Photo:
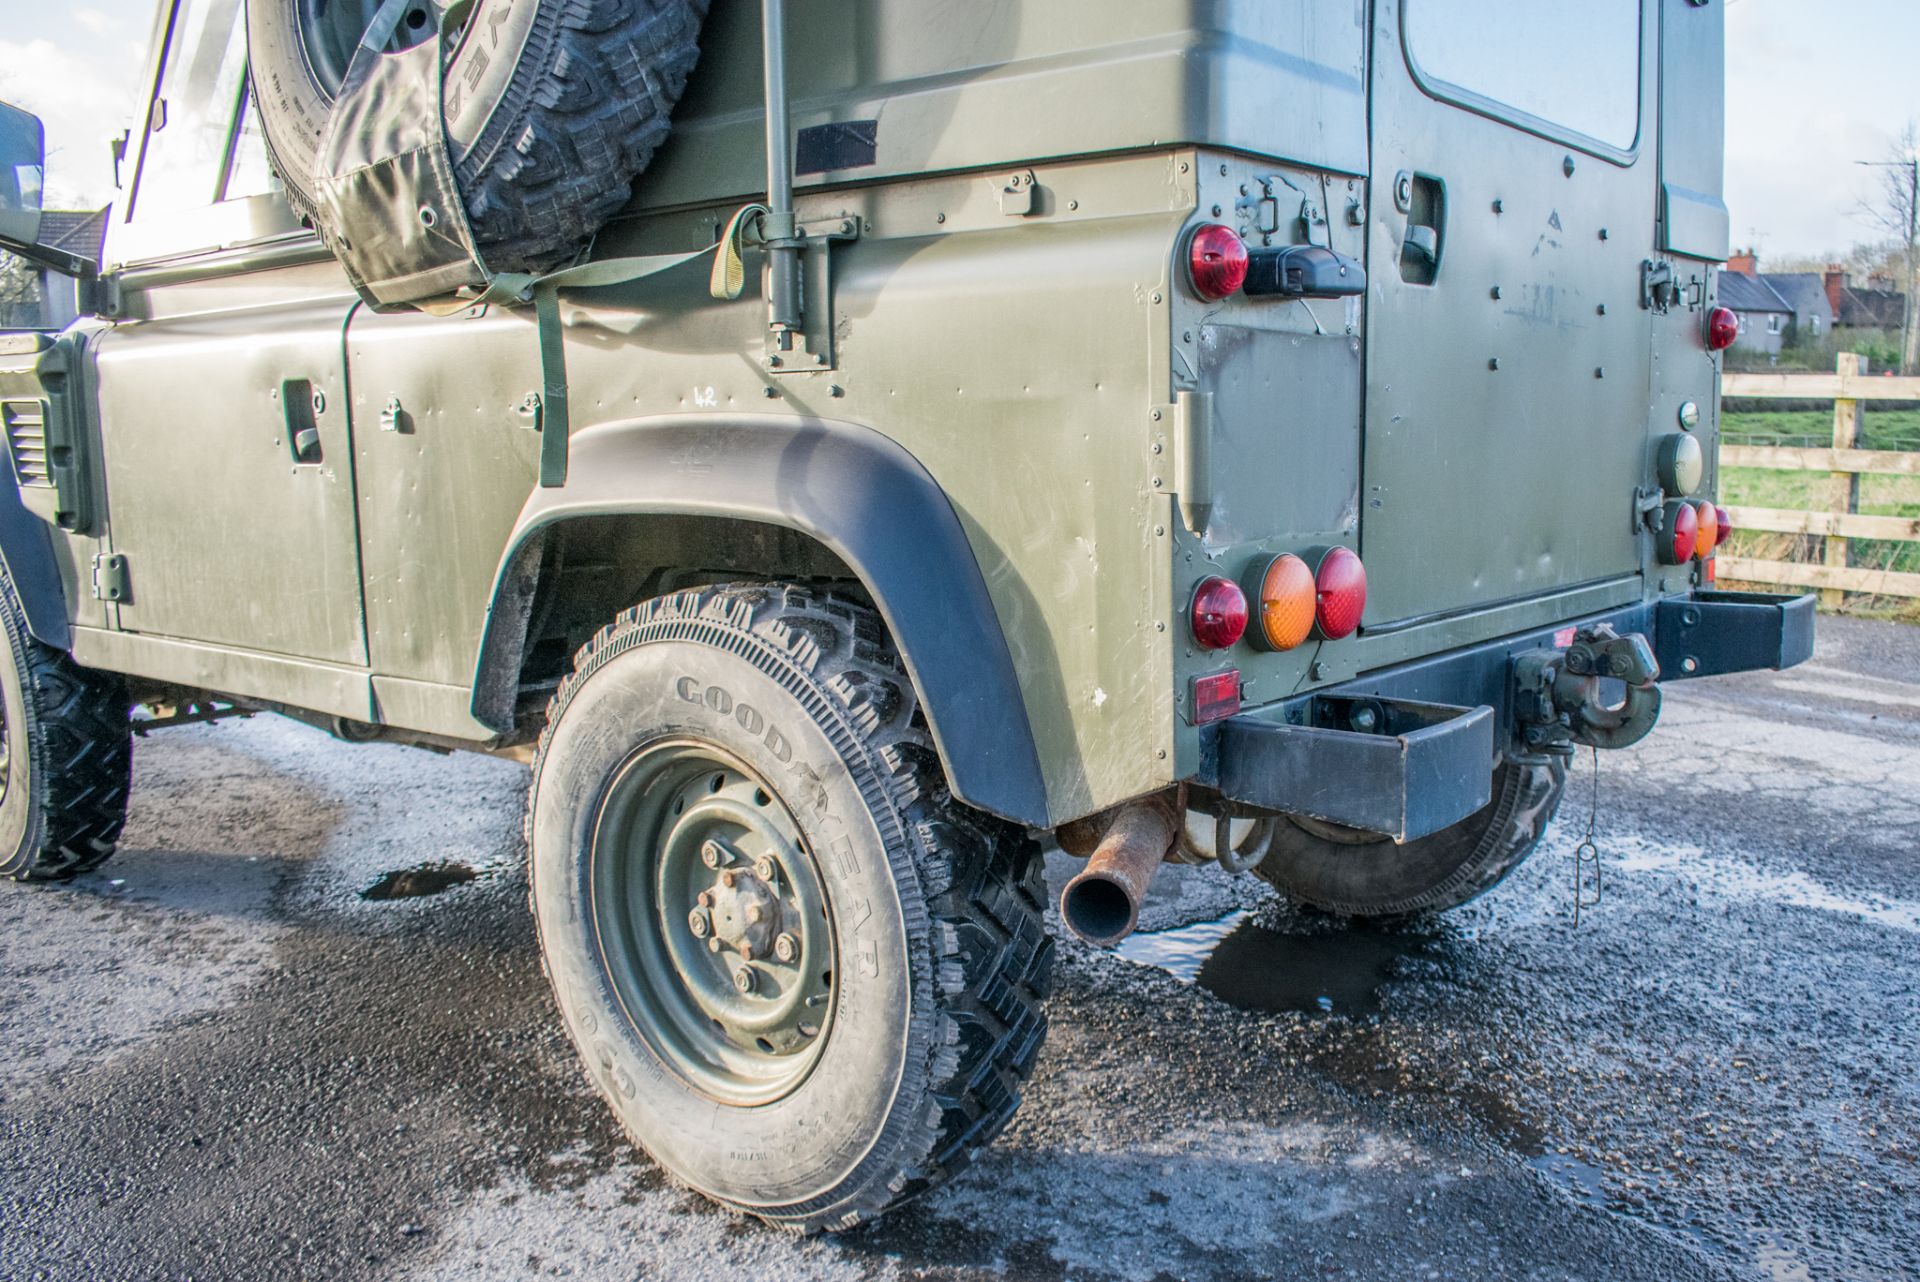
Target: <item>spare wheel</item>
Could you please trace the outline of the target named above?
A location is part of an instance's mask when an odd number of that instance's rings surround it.
[[[668,133],[669,115],[697,58],[697,40],[708,0],[476,0],[451,7],[458,28],[449,34],[444,96],[450,155],[475,239],[492,270],[527,271],[549,266],[575,253],[629,197],[631,184]],[[315,206],[313,172],[332,108],[356,47],[380,6],[380,0],[247,0],[247,21],[252,84],[276,166],[296,207],[310,215]],[[422,0],[401,19],[399,40],[417,44],[440,19],[436,6]]]

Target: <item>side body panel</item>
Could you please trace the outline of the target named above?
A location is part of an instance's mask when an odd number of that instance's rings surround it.
[[[132,592],[119,606],[119,626],[126,631],[345,664],[365,664],[349,421],[342,344],[353,295],[338,292],[339,273],[331,263],[129,292],[130,315],[97,343],[97,379],[113,551],[126,558]],[[303,453],[298,439],[305,430],[318,435]]]

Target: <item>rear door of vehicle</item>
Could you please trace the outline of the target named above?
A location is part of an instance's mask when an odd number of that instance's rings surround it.
[[[1375,0],[1371,52],[1371,192],[1362,548],[1371,581],[1366,628],[1378,633],[1574,586],[1618,582],[1622,599],[1636,593],[1640,556],[1630,512],[1645,469],[1651,346],[1648,314],[1639,305],[1641,263],[1653,253],[1656,168],[1653,25],[1634,0]]]

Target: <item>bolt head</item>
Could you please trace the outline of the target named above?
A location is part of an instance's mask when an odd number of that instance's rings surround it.
[[[709,937],[708,944],[710,952],[717,953],[721,952],[723,947],[722,941],[717,937]]]
[[[703,863],[710,868],[718,868],[727,861],[725,853],[717,843],[709,840],[703,843],[701,849],[701,856]]]
[[[764,911],[759,904],[748,904],[745,909],[745,917],[748,922],[756,924],[764,918]]]
[[[784,932],[775,938],[773,946],[775,957],[781,962],[790,964],[796,961],[800,954],[800,947],[797,939],[790,933]]]
[[[697,902],[703,907],[711,907],[714,897],[711,891],[702,890],[697,897]]]
[[[756,874],[761,880],[771,882],[777,877],[778,867],[771,856],[763,855],[755,860],[754,869]]]
[[[752,969],[746,966],[740,966],[734,970],[732,977],[733,984],[737,991],[743,994],[749,994],[754,991],[756,984],[756,977]]]
[[[689,927],[695,938],[704,938],[708,936],[711,930],[711,920],[704,909],[695,909],[689,915]]]
[[[730,869],[721,871],[720,880],[722,887],[731,888],[735,885],[736,878],[734,872]]]

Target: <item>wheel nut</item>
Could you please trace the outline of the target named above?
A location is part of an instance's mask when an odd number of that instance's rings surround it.
[[[711,891],[701,891],[697,897],[697,902],[703,907],[711,907],[713,900],[713,896]]]
[[[710,937],[708,941],[709,950],[714,953],[719,953],[723,947],[722,941],[717,937]]]
[[[689,916],[689,926],[695,938],[704,938],[709,935],[711,928],[711,922],[707,913],[704,909],[694,909]]]
[[[756,875],[763,881],[772,882],[775,878],[778,870],[777,866],[771,856],[763,855],[756,859],[754,867]]]
[[[759,923],[764,917],[764,912],[760,904],[748,904],[745,909],[746,920],[750,923],[755,924]]]
[[[732,977],[734,985],[737,991],[743,994],[748,994],[754,991],[756,983],[755,971],[745,965],[735,969]]]
[[[790,933],[783,932],[776,937],[773,944],[774,955],[781,962],[791,964],[798,960],[800,953],[799,941]]]
[[[726,870],[721,873],[720,878],[720,882],[723,887],[732,888],[735,883],[735,874],[730,870]]]
[[[718,868],[727,861],[726,854],[717,842],[709,840],[703,843],[701,849],[701,858],[708,868]]]

